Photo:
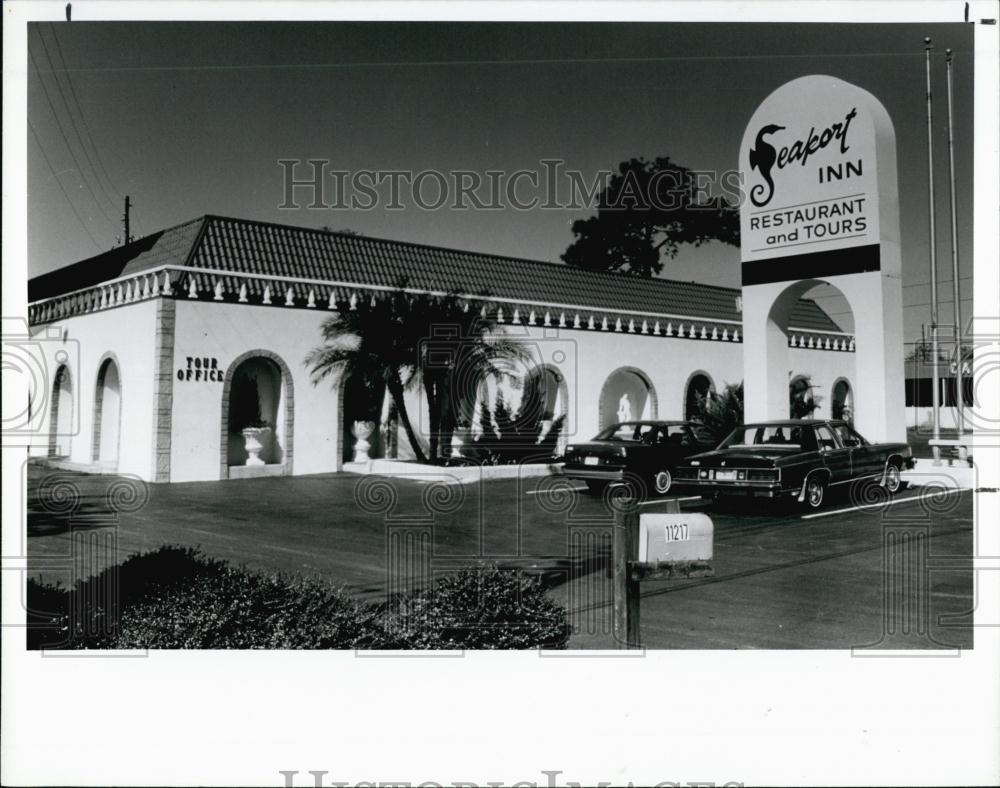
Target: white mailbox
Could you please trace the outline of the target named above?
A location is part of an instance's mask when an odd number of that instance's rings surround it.
[[[714,527],[711,519],[705,513],[643,513],[639,517],[638,562],[647,563],[702,561],[712,560],[713,554],[713,537]]]

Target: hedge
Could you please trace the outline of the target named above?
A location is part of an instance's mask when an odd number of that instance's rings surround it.
[[[114,577],[110,569],[70,590],[28,579],[28,648],[273,649],[498,649],[565,648],[570,634],[565,609],[547,597],[539,579],[517,571],[480,566],[438,579],[428,589],[375,604],[358,602],[336,586],[319,579],[257,572],[207,558],[192,549],[169,546],[130,558],[118,567],[116,604],[102,608],[96,601],[109,596],[98,592]]]

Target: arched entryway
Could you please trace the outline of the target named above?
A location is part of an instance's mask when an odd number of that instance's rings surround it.
[[[598,419],[600,430],[619,421],[657,419],[658,403],[655,390],[648,376],[636,367],[621,367],[610,374],[604,383],[600,394]]]
[[[834,384],[832,388],[831,415],[833,419],[844,419],[849,422],[853,422],[854,414],[854,404],[853,393],[849,381],[844,378],[839,378]]]
[[[72,434],[74,430],[74,395],[71,373],[68,366],[64,364],[59,366],[54,377],[51,400],[50,423],[50,430],[48,452],[49,457],[68,457],[70,453],[70,443]]]
[[[232,363],[226,373],[222,397],[221,476],[227,478],[254,475],[283,475],[291,472],[294,405],[293,390],[290,371],[282,359],[269,351],[258,350],[244,354]]]
[[[368,454],[370,458],[392,457],[396,452],[396,441],[395,426],[398,422],[392,397],[388,396],[385,384],[381,381],[366,381],[362,375],[354,374],[343,378],[339,391],[341,422],[341,458],[344,463],[354,461],[357,438],[353,435],[356,422],[371,422],[373,426],[372,433],[366,438],[369,445]]]
[[[109,470],[116,470],[119,458],[121,423],[122,391],[119,365],[113,356],[107,356],[101,362],[98,369],[95,397],[93,441],[93,461],[101,464]]]
[[[698,370],[690,376],[686,385],[685,396],[684,419],[689,420],[697,416],[700,410],[699,404],[709,393],[715,390],[713,381],[707,373]]]

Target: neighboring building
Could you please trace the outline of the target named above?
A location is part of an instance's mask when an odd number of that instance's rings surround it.
[[[561,265],[217,216],[204,216],[29,281],[29,319],[53,373],[49,390],[36,392],[32,406],[48,426],[49,435],[32,449],[86,470],[114,470],[157,482],[207,480],[262,474],[309,474],[340,470],[353,442],[349,429],[361,406],[344,382],[314,384],[303,359],[320,341],[320,324],[334,310],[346,310],[384,295],[405,279],[415,290],[489,296],[490,307],[508,332],[530,342],[538,370],[544,372],[552,415],[566,414],[564,440],[588,438],[626,408],[633,418],[681,418],[688,414],[697,394],[743,379],[740,290],[692,283],[590,272]],[[803,298],[795,309],[788,332],[793,364],[788,376],[809,375],[822,398],[818,416],[851,407],[854,340],[812,301]],[[275,426],[274,441],[262,449],[263,467],[249,467],[237,416],[258,405],[264,418]],[[417,390],[410,411],[416,427],[423,426],[424,410]],[[407,454],[406,437],[394,434],[383,442]]]

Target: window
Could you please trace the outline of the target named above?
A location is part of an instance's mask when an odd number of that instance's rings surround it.
[[[833,433],[827,425],[819,425],[815,427],[815,435],[820,450],[830,450],[837,449],[838,445]]]

